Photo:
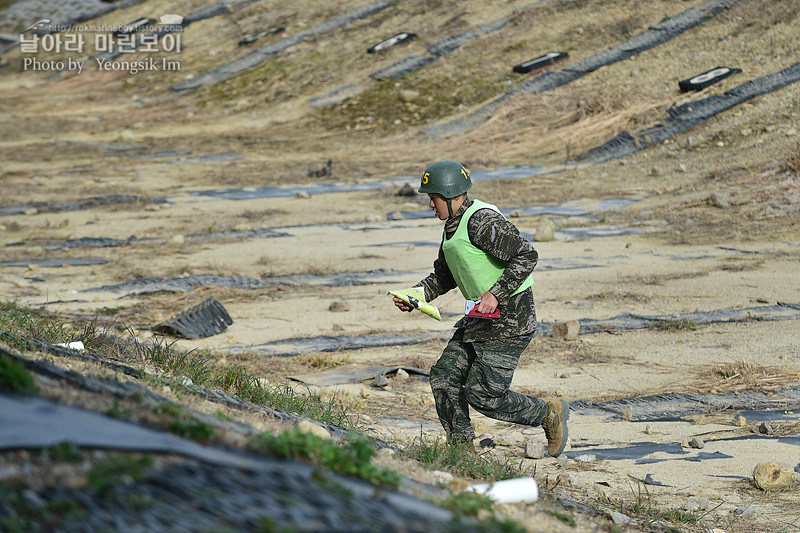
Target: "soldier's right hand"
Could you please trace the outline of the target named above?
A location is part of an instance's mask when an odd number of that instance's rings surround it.
[[[406,303],[401,299],[397,297],[393,297],[393,300],[397,308],[401,310],[402,311],[409,312],[413,311],[414,308]]]

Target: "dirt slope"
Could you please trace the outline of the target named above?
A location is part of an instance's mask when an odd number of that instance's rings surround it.
[[[181,32],[182,50],[124,54],[116,62],[155,60],[155,70],[97,69],[94,31],[86,31],[83,52],[25,54],[16,46],[0,55],[0,257],[0,292],[3,298],[69,315],[130,323],[143,340],[153,335],[149,328],[212,295],[224,304],[234,323],[219,335],[175,344],[210,351],[216,361],[240,363],[266,380],[312,376],[340,364],[428,367],[435,361],[464,303],[457,293],[437,300],[445,320],[397,313],[385,291],[410,285],[428,274],[442,227],[426,210],[425,197],[397,195],[431,161],[448,157],[468,165],[476,178],[471,195],[500,206],[531,239],[545,218],[556,223],[555,240],[535,243],[540,256],[534,287],[543,334],[557,321],[581,320],[582,333],[575,341],[540,335],[523,355],[513,386],[522,392],[590,403],[668,393],[699,394],[696,406],[653,417],[644,403],[601,413],[588,407],[574,410],[568,460],[523,458],[525,440],[543,440],[541,429],[512,427],[475,415],[476,428],[503,444],[486,453],[513,458],[535,473],[541,486],[558,484],[574,500],[632,510],[647,475],[664,485],[646,485],[655,507],[674,510],[703,499],[699,524],[682,524],[686,530],[781,531],[797,528],[797,489],[764,493],[749,481],[758,461],[800,464],[796,413],[800,405],[786,390],[799,387],[800,341],[796,309],[776,303],[800,304],[800,82],[747,100],[653,146],[597,165],[580,164],[579,156],[626,130],[634,136],[667,120],[673,107],[700,101],[793,66],[800,57],[800,7],[795,0],[740,0],[660,45],[597,69],[550,91],[509,96],[476,126],[451,137],[432,136],[429,128],[466,115],[532,79],[510,67],[552,50],[569,52],[569,59],[546,72],[557,72],[710,3],[702,1],[402,1],[338,27],[328,22],[358,7],[311,0],[291,3],[263,0],[227,5],[228,13],[193,22]],[[417,378],[378,389],[360,381],[311,387],[316,393],[350,395],[366,433],[404,447],[422,434],[427,440],[442,436],[426,380]],[[206,3],[147,0],[83,22],[118,26],[141,17],[194,13]],[[188,91],[173,88],[265,47],[279,50],[242,74]],[[734,420],[748,402],[712,409],[713,399],[728,393],[760,394],[779,409],[773,413],[762,403],[741,427]],[[678,82],[717,66],[740,68],[741,72],[699,93],[680,93]],[[422,69],[395,79],[373,79],[370,75],[409,56],[432,58]],[[41,60],[88,60],[81,73],[25,70],[25,57]],[[117,288],[117,283],[175,277],[182,290]],[[533,505],[504,509],[534,532],[545,513]],[[367,47],[403,30],[419,37],[378,54],[366,54]],[[331,106],[315,107],[310,101],[350,84],[355,95]],[[190,285],[194,275],[248,278],[249,289],[225,280]],[[286,30],[239,47],[240,39],[278,25]],[[0,13],[0,32],[13,33],[28,25]],[[459,34],[460,46],[436,56],[431,46]],[[491,171],[529,164],[512,179],[493,178]],[[593,530],[611,523],[599,517],[568,530]],[[764,417],[781,430],[770,436],[758,432]],[[87,238],[114,239],[113,246],[90,247]],[[706,442],[702,450],[687,446],[698,435]],[[411,474],[431,483],[420,467]],[[279,43],[303,35],[284,50]],[[629,325],[638,316],[648,327]]]

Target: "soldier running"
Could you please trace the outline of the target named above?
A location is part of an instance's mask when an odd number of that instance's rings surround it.
[[[538,254],[532,245],[493,205],[468,198],[466,192],[472,185],[468,170],[456,161],[444,160],[429,165],[422,174],[419,192],[428,194],[431,208],[444,225],[443,237],[432,273],[416,285],[424,288],[426,300],[430,301],[458,286],[465,299],[479,301],[477,312],[489,314],[500,308],[500,318],[485,319],[466,316],[455,323],[456,330],[437,362],[430,370],[430,382],[439,418],[451,444],[471,442],[476,437],[470,422],[469,406],[490,418],[531,426],[542,426],[547,437],[549,454],[555,458],[563,452],[568,436],[569,407],[567,401],[546,401],[509,390],[518,359],[532,339],[537,327],[532,285],[532,273],[538,261]],[[414,309],[395,296],[394,303],[400,310],[409,312]]]

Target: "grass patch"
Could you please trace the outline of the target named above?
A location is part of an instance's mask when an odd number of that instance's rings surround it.
[[[22,393],[28,393],[32,394],[37,392],[37,390],[32,376],[22,365],[14,361],[9,357],[0,353],[0,390]]]
[[[194,420],[186,409],[175,404],[166,403],[159,406],[154,411],[160,415],[165,415],[169,418],[166,423],[166,428],[171,432],[180,436],[201,442],[207,442],[215,438],[215,432],[211,425]]]
[[[436,439],[429,443],[417,437],[407,450],[408,454],[432,470],[445,469],[473,479],[492,481],[515,478],[528,474],[510,460],[502,462],[487,458],[475,452],[471,443],[457,444],[449,444],[441,439]]]
[[[800,378],[800,371],[792,369],[785,369],[769,368],[741,361],[713,365],[709,372],[707,368],[699,370],[697,376],[698,384],[694,388],[700,392],[709,393],[752,391],[762,391],[776,389],[797,383]]]
[[[137,456],[121,455],[114,455],[94,465],[88,474],[89,488],[98,495],[107,493],[109,489],[119,485],[129,485],[144,478],[144,471],[153,465],[153,459],[148,455]]]
[[[21,486],[13,486],[3,482],[0,486],[0,501],[5,509],[0,519],[0,531],[7,533],[36,533],[62,530],[62,525],[71,520],[86,516],[86,511],[79,501],[68,496],[58,496],[48,501],[43,506],[33,505],[30,499],[23,496],[25,490],[31,490]]]
[[[314,368],[326,369],[344,365],[349,363],[350,359],[349,355],[328,354],[320,353],[318,354],[309,354],[298,357],[298,362]]]
[[[781,171],[790,172],[796,174],[800,174],[800,144],[799,142],[791,152],[781,167]]]
[[[651,323],[647,328],[654,331],[695,331],[701,328],[701,325],[691,320],[682,319],[678,320],[662,320]]]
[[[59,462],[68,462],[75,463],[80,462],[83,458],[83,454],[81,450],[74,442],[68,441],[64,441],[47,448],[42,449],[33,454],[44,460],[47,460]]]
[[[664,531],[682,531],[684,526],[697,524],[701,517],[699,513],[676,508],[664,509],[659,507],[643,483],[637,483],[638,488],[634,495],[634,499],[630,501],[619,499],[607,499],[599,502],[601,506],[618,511],[637,520],[641,523],[656,527]]]
[[[371,462],[374,452],[372,444],[363,437],[351,432],[345,446],[338,446],[331,441],[294,429],[275,436],[269,433],[264,433],[254,438],[251,446],[259,451],[290,459],[306,461],[346,475],[358,477],[374,484],[396,488],[400,482],[400,475],[387,468],[374,466]]]
[[[81,340],[89,351],[110,358],[118,358],[140,366],[143,374],[146,370],[160,378],[170,380],[177,387],[196,386],[219,390],[255,404],[298,414],[319,421],[347,428],[355,428],[356,421],[348,412],[348,405],[337,394],[325,399],[317,395],[299,393],[287,382],[266,384],[241,365],[218,366],[213,361],[210,353],[181,350],[175,347],[175,341],[168,342],[164,337],[156,336],[145,342],[140,341],[132,328],[127,327],[128,339],[109,335],[107,329],[99,328],[95,319],[77,329],[60,314],[50,314],[22,307],[12,302],[0,302],[0,328],[16,335],[51,344]],[[33,381],[25,369],[5,357],[0,362],[0,388],[22,392],[35,392]],[[176,432],[202,438],[204,431],[178,423],[173,428]],[[23,352],[29,347],[23,338],[11,342]],[[129,418],[129,413],[119,412],[120,418]]]

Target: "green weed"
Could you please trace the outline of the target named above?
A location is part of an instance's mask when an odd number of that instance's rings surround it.
[[[92,468],[88,474],[89,487],[97,494],[102,494],[107,492],[107,490],[117,485],[126,484],[143,479],[145,470],[153,465],[153,461],[149,455],[145,455],[138,457],[123,455],[114,455],[98,463]]]
[[[477,454],[473,449],[471,443],[455,445],[447,443],[440,439],[436,439],[429,443],[418,437],[407,449],[409,455],[431,469],[445,469],[473,479],[488,480],[492,481],[515,478],[525,474],[520,468],[508,461],[500,462]]]
[[[83,460],[83,454],[81,450],[74,442],[68,441],[64,441],[47,448],[41,449],[37,454],[40,458],[60,462],[70,462],[74,463]]]
[[[259,451],[290,459],[306,461],[343,474],[357,477],[378,485],[393,487],[399,487],[400,475],[386,468],[374,466],[371,462],[374,452],[372,445],[368,440],[354,433],[349,435],[344,446],[338,446],[331,441],[294,429],[274,436],[267,432],[260,435],[253,439],[252,446]]]
[[[0,390],[23,393],[36,393],[37,391],[33,378],[26,368],[4,354],[0,354]]]
[[[179,405],[170,403],[166,403],[158,406],[155,410],[156,414],[165,415],[172,418],[166,424],[167,429],[171,432],[180,436],[201,442],[207,442],[211,440],[216,436],[213,427],[209,424],[197,421],[193,419],[188,411]]]

